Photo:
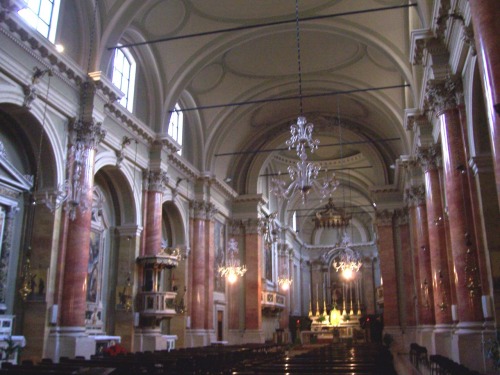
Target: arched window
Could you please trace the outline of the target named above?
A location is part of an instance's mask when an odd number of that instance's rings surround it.
[[[25,0],[26,7],[20,10],[18,13],[25,21],[51,42],[55,44],[55,40],[60,4],[60,0]]]
[[[168,135],[174,139],[181,147],[183,140],[183,113],[178,103],[174,106],[174,110],[171,114],[170,121],[168,128]],[[178,152],[181,156],[182,147]]]
[[[292,228],[294,232],[297,232],[297,213],[298,212],[294,211],[292,217]]]
[[[116,48],[114,56],[113,63],[112,82],[124,95],[119,102],[120,104],[131,112],[133,112],[133,106],[135,85],[136,63],[129,51],[125,48]]]

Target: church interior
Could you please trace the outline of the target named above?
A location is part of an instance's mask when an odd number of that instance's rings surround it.
[[[4,349],[9,342],[22,348],[19,359],[59,361],[63,358],[90,358],[114,347],[132,353],[253,344],[312,345],[316,343],[388,342],[395,358],[419,347],[480,373],[494,373],[500,366],[500,345],[495,317],[500,310],[500,22],[500,2],[491,0],[0,0],[0,340],[1,362],[9,362]]]

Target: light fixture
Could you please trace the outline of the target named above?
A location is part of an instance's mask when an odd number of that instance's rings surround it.
[[[298,77],[298,84],[300,111],[296,124],[292,124],[290,128],[291,135],[290,139],[286,141],[289,150],[294,147],[300,159],[295,166],[288,166],[288,171],[291,181],[288,187],[280,177],[271,179],[271,192],[279,198],[288,200],[298,193],[300,195],[304,204],[311,190],[315,190],[322,198],[325,198],[333,193],[339,184],[334,175],[330,176],[325,175],[321,182],[317,180],[320,169],[320,165],[316,163],[307,161],[306,145],[310,150],[312,154],[319,144],[319,140],[311,138],[314,127],[313,123],[308,123],[306,118],[303,114],[302,91],[302,76],[300,46],[300,39],[299,16],[298,0],[296,0],[296,31],[297,53]]]
[[[281,261],[282,265],[282,269],[281,274],[278,278],[277,282],[283,291],[288,291],[293,281],[290,275],[289,266],[289,256],[290,254],[286,246],[286,245],[281,245],[280,254]]]
[[[346,228],[349,224],[351,219],[351,215],[346,214],[344,210],[336,207],[333,202],[333,198],[329,198],[328,203],[324,207],[324,209],[315,213],[315,217],[313,220],[315,224],[315,229],[324,228]]]
[[[231,238],[228,243],[228,252],[225,265],[219,265],[218,271],[221,276],[227,278],[228,282],[233,283],[237,281],[237,278],[243,276],[247,270],[245,265],[241,266],[238,257],[238,242],[233,238]]]
[[[358,252],[352,249],[348,246],[350,241],[349,237],[346,232],[344,235],[341,246],[339,247],[339,251],[334,260],[332,264],[336,271],[340,273],[345,280],[350,280],[354,278],[356,274],[360,269],[362,265],[362,261],[360,256]]]

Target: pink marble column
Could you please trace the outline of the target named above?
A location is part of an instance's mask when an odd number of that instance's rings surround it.
[[[498,37],[500,34],[500,2],[497,0],[469,0],[476,47],[479,63],[480,75],[482,78],[483,90],[487,109],[493,157],[498,199],[500,205],[500,51],[498,47]]]
[[[215,211],[211,205],[210,207],[205,226],[206,231],[205,236],[206,243],[205,246],[205,258],[206,262],[205,267],[205,328],[209,330],[214,329],[214,305],[213,301],[214,281],[214,269],[215,247],[215,227],[213,218]]]
[[[410,203],[410,212],[412,224],[414,243],[414,251],[417,258],[417,265],[419,277],[417,287],[418,299],[419,325],[432,325],[435,323],[434,318],[434,300],[432,282],[432,278],[431,261],[428,236],[427,211],[425,204],[425,186],[413,186],[408,190],[408,195]]]
[[[243,279],[242,279],[234,283],[227,282],[229,317],[228,325],[230,330],[238,330],[243,328],[240,324],[240,310],[243,308],[242,303],[243,290],[244,286]],[[241,233],[241,222],[236,220],[229,223],[230,233],[230,238],[234,238],[238,244],[243,244]],[[241,250],[239,250],[238,256],[241,256]]]
[[[398,302],[397,280],[395,258],[395,254],[393,222],[393,212],[385,210],[377,212],[376,227],[378,236],[378,245],[380,261],[380,269],[383,280],[384,304],[384,324],[386,327],[391,326],[400,326]]]
[[[458,103],[460,92],[460,81],[450,78],[444,81],[430,81],[427,91],[427,100],[434,108],[436,114],[439,118],[441,125],[441,132],[444,176],[450,227],[451,248],[453,253],[454,277],[456,281],[457,307],[458,321],[463,322],[475,322],[482,321],[481,300],[481,290],[477,251],[475,247],[471,219],[472,213],[468,180],[463,172],[466,166],[464,145],[461,133],[460,114],[458,108]]]
[[[204,202],[194,202],[193,234],[192,251],[191,259],[192,261],[192,276],[191,299],[191,329],[204,329],[205,325],[206,292],[205,288],[206,276],[206,206]]]
[[[146,204],[147,210],[145,232],[145,242],[144,255],[149,256],[157,255],[161,251],[162,231],[162,209],[163,193],[165,186],[166,178],[166,173],[161,171],[149,171],[148,175],[147,196]]]
[[[262,290],[261,280],[262,276],[261,261],[262,246],[261,235],[258,228],[258,221],[250,219],[245,222],[245,233],[244,237],[245,249],[245,262],[247,271],[244,277],[245,289],[245,329],[250,330],[262,330],[262,325],[261,294]]]
[[[404,309],[404,322],[400,323],[408,326],[415,326],[417,321],[416,319],[415,304],[412,297],[414,294],[413,285],[414,283],[412,261],[403,261],[402,264],[401,276],[403,280],[402,286],[404,289],[404,297],[400,304],[401,309]],[[402,259],[411,259],[411,241],[408,211],[405,209],[395,211],[396,224],[398,228],[401,256]],[[384,279],[384,289],[386,284]]]
[[[82,120],[70,124],[76,136],[74,146],[70,151],[74,153],[68,157],[74,160],[73,168],[70,172],[73,185],[79,184],[81,188],[80,206],[76,206],[77,201],[71,201],[73,197],[68,197],[70,207],[76,211],[68,211],[69,219],[66,236],[66,249],[64,263],[60,323],[62,327],[83,327],[85,322],[87,280],[87,271],[89,259],[89,249],[91,226],[91,211],[93,196],[95,155],[97,146],[105,136],[105,132],[101,130],[101,123],[95,123],[91,118],[86,121]]]
[[[446,235],[444,223],[444,216],[439,177],[437,162],[438,164],[439,150],[434,146],[419,149],[418,156],[420,162],[424,170],[425,176],[426,199],[427,213],[427,221],[429,237],[429,246],[432,275],[432,284],[435,307],[435,324],[452,324],[451,307],[451,295],[450,278],[446,247]]]

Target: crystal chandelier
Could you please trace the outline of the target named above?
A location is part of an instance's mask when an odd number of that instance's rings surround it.
[[[288,200],[298,193],[301,197],[304,204],[310,191],[314,190],[323,198],[330,196],[339,184],[334,175],[330,176],[325,175],[321,182],[317,180],[319,172],[321,168],[319,164],[307,160],[306,145],[310,150],[312,154],[318,147],[320,140],[311,138],[314,127],[313,123],[308,123],[306,118],[303,114],[302,95],[302,77],[300,47],[300,38],[298,0],[296,2],[296,31],[297,53],[299,97],[300,107],[300,113],[296,124],[292,124],[290,128],[291,135],[290,139],[285,142],[290,150],[293,146],[296,150],[297,155],[300,159],[295,166],[289,166],[288,171],[291,181],[289,185],[279,178],[273,178],[271,182],[271,192],[279,198]]]
[[[242,276],[247,272],[246,265],[240,266],[240,262],[238,258],[238,242],[234,238],[230,238],[228,245],[228,253],[225,265],[219,266],[218,271],[221,277],[226,277],[229,282],[232,283],[236,282],[237,278]]]
[[[350,241],[349,236],[345,232],[343,238],[340,249],[332,264],[336,271],[341,273],[345,280],[351,280],[360,269],[362,265],[362,261],[360,256],[358,252],[350,248],[348,245]]]

